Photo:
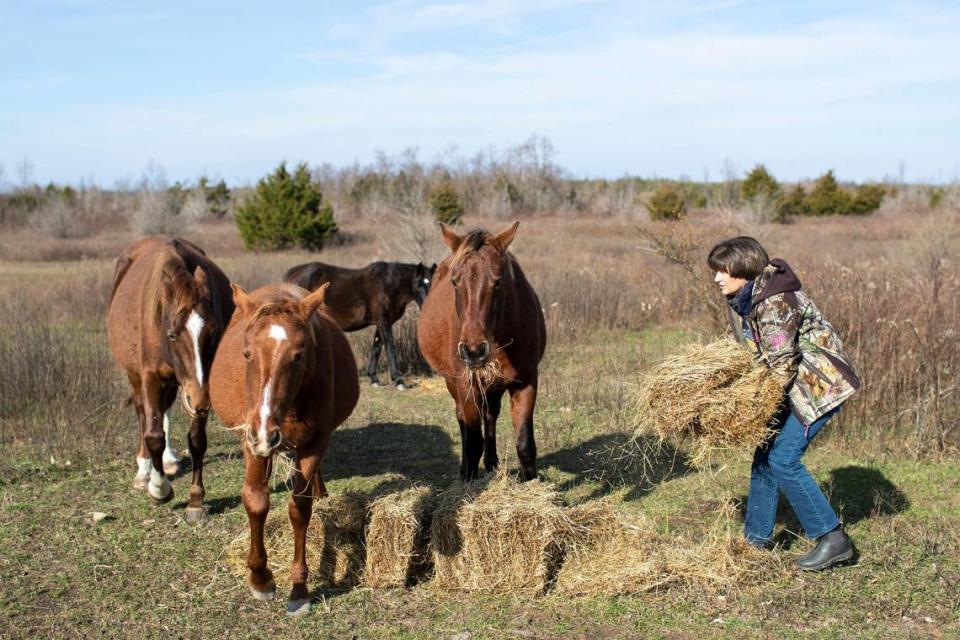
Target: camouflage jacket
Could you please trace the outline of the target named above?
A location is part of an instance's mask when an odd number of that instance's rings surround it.
[[[861,384],[835,330],[801,288],[799,280],[786,262],[775,258],[754,282],[751,308],[746,319],[759,353],[783,383],[794,413],[805,425],[809,425],[854,394]]]

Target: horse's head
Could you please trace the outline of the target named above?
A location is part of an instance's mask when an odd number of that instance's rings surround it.
[[[450,280],[454,289],[456,311],[460,324],[457,352],[462,361],[471,369],[481,369],[487,365],[492,355],[494,327],[506,284],[512,280],[512,270],[507,250],[515,235],[519,222],[515,223],[494,236],[483,230],[475,230],[461,236],[445,225],[441,225],[444,241],[454,254],[450,266]]]
[[[263,304],[258,304],[238,286],[233,284],[233,296],[237,312],[245,323],[242,355],[245,361],[245,378],[247,405],[245,411],[246,440],[250,451],[257,456],[269,457],[282,441],[281,425],[292,410],[306,375],[314,369],[315,337],[309,325],[310,317],[322,303],[328,283],[302,298],[291,296],[279,296]]]
[[[422,308],[423,303],[429,292],[437,267],[435,262],[431,267],[427,267],[422,263],[417,263],[412,282],[412,289],[414,293],[414,298],[418,306]]]
[[[180,270],[172,273],[165,270],[161,272],[161,301],[159,308],[161,331],[161,348],[172,367],[182,390],[182,399],[184,407],[191,416],[208,413],[210,405],[208,383],[208,375],[220,336],[220,328],[217,324],[212,310],[210,288],[205,270],[198,266],[192,275],[188,271]]]

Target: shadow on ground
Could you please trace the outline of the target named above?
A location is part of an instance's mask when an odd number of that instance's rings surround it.
[[[438,425],[391,423],[373,423],[360,428],[340,429],[334,432],[330,446],[324,458],[324,480],[349,478],[356,476],[374,476],[384,474],[401,474],[409,481],[436,487],[445,487],[458,477],[460,460],[454,453],[454,445],[449,435]],[[373,493],[389,491],[390,487],[380,486]]]
[[[629,490],[623,499],[635,502],[650,492],[658,485],[693,472],[686,455],[668,443],[661,443],[652,438],[635,440],[626,432],[601,435],[542,457],[537,461],[540,468],[554,467],[563,472],[576,476],[560,484],[559,489],[565,492],[584,482],[600,484],[586,499],[598,498],[624,488]]]

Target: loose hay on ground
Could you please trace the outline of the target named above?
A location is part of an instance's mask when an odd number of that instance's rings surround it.
[[[692,588],[701,591],[733,590],[746,582],[764,563],[767,555],[751,547],[735,536],[731,529],[732,507],[728,505],[719,511],[707,535],[698,542],[668,537],[657,532],[654,523],[643,517],[626,518],[605,502],[592,501],[571,509],[571,517],[580,527],[581,533],[570,538],[566,545],[564,563],[558,574],[553,592],[567,596],[611,596],[642,593],[670,588]]]
[[[462,484],[458,483],[439,496],[431,530],[431,544],[435,573],[434,584],[440,588],[498,593],[543,594],[553,580],[561,558],[564,538],[568,538],[574,525],[554,488],[538,480],[522,483],[501,472],[491,479]]]
[[[400,492],[389,494],[379,498],[370,505],[370,519],[366,534],[366,566],[364,574],[364,585],[375,588],[391,588],[408,586],[428,563],[429,527],[432,513],[433,493],[429,487],[414,487]]]
[[[637,425],[636,436],[655,435],[660,439],[688,443],[692,449],[691,463],[703,465],[715,451],[726,449],[752,450],[770,435],[769,423],[780,407],[783,399],[783,388],[765,363],[756,361],[751,353],[731,340],[722,339],[706,345],[692,344],[666,359],[643,376],[637,398]]]
[[[310,582],[329,588],[348,588],[359,584],[365,563],[364,530],[366,524],[369,499],[362,494],[348,492],[314,501],[313,513],[306,535],[306,549],[307,563],[311,573]],[[268,566],[272,571],[279,589],[290,588],[290,568],[293,557],[293,535],[285,500],[280,504],[273,505],[264,525],[264,543],[268,558]],[[250,541],[248,527],[245,531],[228,545],[226,556],[228,565],[237,576],[245,578],[247,574],[246,559]]]

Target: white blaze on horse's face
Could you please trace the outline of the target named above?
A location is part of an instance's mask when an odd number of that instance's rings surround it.
[[[194,359],[195,373],[198,384],[203,386],[204,382],[204,375],[199,342],[200,336],[204,326],[204,320],[196,311],[192,311],[189,316],[185,325],[191,337],[194,355]]]
[[[267,425],[271,412],[272,390],[272,379],[268,378],[263,390],[261,404],[259,412],[260,423],[258,431],[260,446],[266,446],[268,441]],[[274,324],[269,327],[268,336],[273,339],[276,343],[274,350],[274,354],[281,343],[287,340],[288,336],[286,330],[280,325]]]

